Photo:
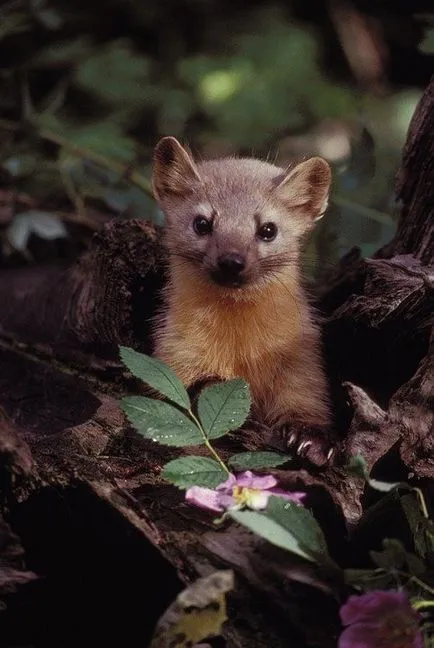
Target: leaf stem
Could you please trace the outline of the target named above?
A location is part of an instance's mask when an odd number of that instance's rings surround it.
[[[422,601],[417,601],[413,603],[412,602],[412,607],[416,610],[417,610],[430,607],[434,607],[434,601],[432,600],[420,600]]]
[[[424,495],[421,489],[414,487],[414,490],[418,499],[421,511],[423,516],[429,521],[430,517]],[[434,539],[434,535],[428,530],[426,530],[426,535],[430,540],[432,545]]]
[[[429,519],[429,515],[424,496],[420,488],[414,487],[414,491],[415,491],[419,501],[421,510],[423,515],[426,519]]]
[[[224,470],[228,475],[231,473],[214,448],[212,446],[202,425],[191,409],[189,409],[188,412],[189,415],[199,429],[204,438],[205,445],[209,451]]]
[[[434,596],[434,589],[432,588],[415,576],[410,576],[408,580],[408,582],[412,582],[416,584],[420,587]],[[404,576],[408,576],[409,575],[404,572],[397,572]]]

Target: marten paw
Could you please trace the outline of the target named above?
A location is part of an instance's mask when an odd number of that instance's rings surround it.
[[[309,426],[298,422],[292,422],[282,426],[281,431],[282,437],[288,450],[295,453],[300,459],[306,459],[313,464],[320,466],[333,463],[336,453],[336,439],[329,428]]]

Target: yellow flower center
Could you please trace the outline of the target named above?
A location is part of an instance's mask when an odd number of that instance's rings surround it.
[[[233,487],[232,494],[237,505],[240,506],[248,506],[254,496],[262,492],[258,489],[256,489],[245,487],[236,486]]]

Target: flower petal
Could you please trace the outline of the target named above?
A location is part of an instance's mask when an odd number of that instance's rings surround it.
[[[403,643],[403,635],[398,633],[395,637],[385,635],[384,630],[374,623],[360,622],[362,623],[356,623],[345,629],[341,635],[338,642],[338,648],[395,648],[423,648],[424,644],[421,632],[417,631],[415,635],[406,637],[405,643]]]
[[[268,503],[269,495],[270,497],[269,491],[261,491],[256,489],[252,490],[247,488],[245,491],[246,503],[248,507],[254,510],[262,510],[266,508]]]
[[[217,512],[223,512],[225,509],[221,502],[221,495],[214,490],[202,487],[194,486],[186,490],[185,498],[188,503],[195,505],[199,507]]]
[[[277,496],[296,503],[298,504],[302,504],[304,499],[307,494],[303,492],[298,492],[292,491],[294,492],[285,491],[281,489],[277,488],[272,488],[267,492],[271,495]]]
[[[345,629],[338,639],[338,648],[380,648],[384,645],[378,633],[378,628],[375,624],[363,623],[357,623]],[[390,648],[393,648],[393,643],[390,643]]]
[[[226,481],[220,484],[216,487],[216,491],[221,492],[232,493],[232,491],[233,487],[237,485],[237,480],[235,476],[233,474],[229,474],[229,475]]]
[[[223,493],[216,493],[217,497],[217,502],[218,504],[221,508],[221,510],[228,510],[229,508],[233,508],[235,504],[235,500],[233,496],[229,494]]]
[[[243,487],[252,488],[260,490],[267,490],[277,485],[277,479],[271,475],[255,475],[250,471],[246,471],[236,476],[236,482],[238,486]]]
[[[413,642],[412,648],[424,648],[424,644],[425,645],[422,633],[419,630],[416,634],[416,635]]]
[[[380,620],[386,614],[392,613],[396,614],[397,610],[397,606],[402,608],[403,613],[413,616],[412,611],[407,597],[404,592],[376,590],[359,596],[351,596],[347,601],[340,609],[340,616],[343,624],[346,625],[366,620]]]

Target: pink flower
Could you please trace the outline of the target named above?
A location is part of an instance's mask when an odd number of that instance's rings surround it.
[[[258,476],[249,471],[236,475],[230,474],[227,480],[218,486],[215,490],[196,486],[189,488],[186,493],[186,500],[194,505],[217,512],[222,512],[228,510],[240,509],[246,507],[256,510],[261,510],[266,508],[270,495],[278,496],[301,505],[306,493],[296,492],[289,493],[275,487],[278,481],[271,475]]]
[[[373,591],[362,595],[350,597],[340,610],[340,615],[343,625],[347,626],[339,638],[338,648],[423,648],[423,639],[419,627],[419,615],[411,606],[407,596],[404,592],[390,591]]]

